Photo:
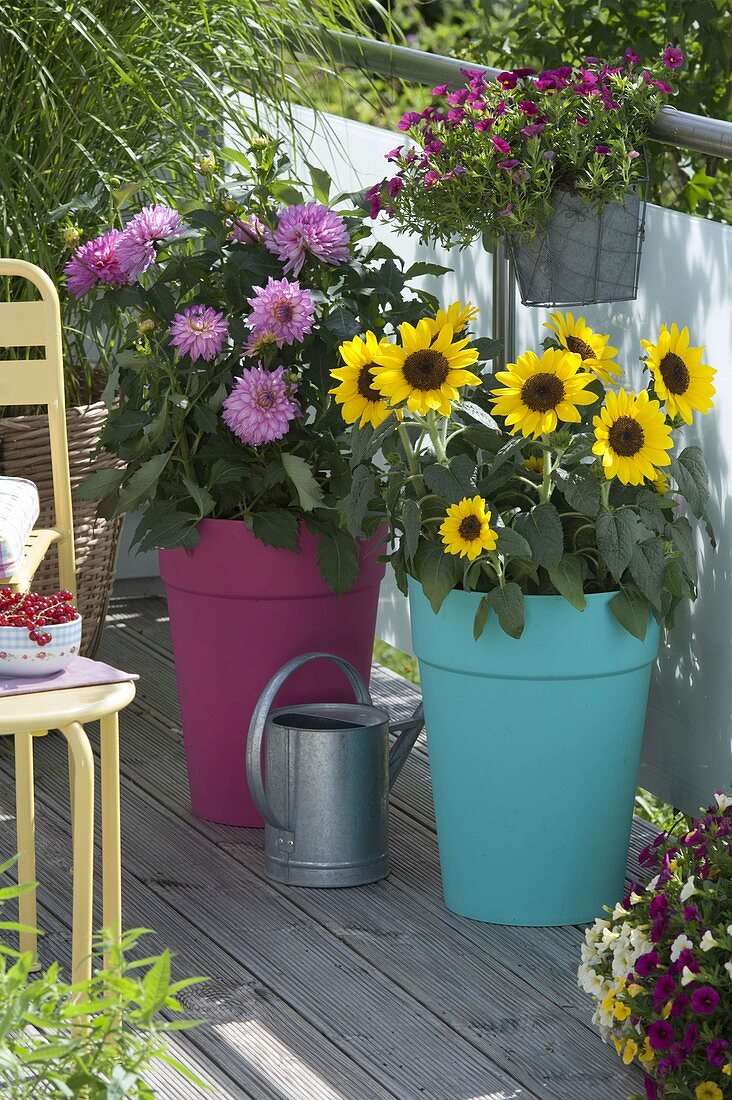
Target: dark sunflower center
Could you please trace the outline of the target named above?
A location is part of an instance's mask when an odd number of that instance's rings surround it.
[[[422,349],[412,353],[405,359],[402,370],[405,379],[413,388],[421,390],[430,390],[439,389],[446,380],[450,369],[448,361],[442,353],[431,349]]]
[[[481,523],[477,516],[473,515],[469,515],[462,520],[458,530],[459,535],[466,541],[471,541],[479,537],[481,529]]]
[[[668,352],[660,362],[660,371],[664,382],[669,392],[677,395],[685,393],[689,386],[690,376],[687,366],[677,354]]]
[[[556,375],[546,372],[532,375],[522,386],[521,397],[525,405],[532,411],[544,413],[553,408],[564,398],[564,386],[561,380]]]
[[[638,421],[628,416],[620,416],[610,428],[608,435],[610,445],[616,454],[623,457],[631,457],[635,455],[642,449],[645,439],[644,432]]]
[[[381,401],[381,395],[373,388],[373,376],[371,372],[371,368],[372,364],[365,364],[360,370],[357,382],[357,387],[359,395],[366,400],[372,402],[377,402]]]
[[[566,345],[569,351],[576,354],[579,354],[582,359],[594,359],[595,357],[593,350],[586,342],[573,335],[566,335]]]

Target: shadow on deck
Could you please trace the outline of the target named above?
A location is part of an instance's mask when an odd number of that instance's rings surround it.
[[[145,945],[148,951],[168,946],[175,950],[177,976],[208,975],[211,980],[186,992],[186,1008],[206,1025],[174,1038],[174,1053],[211,1085],[206,1093],[161,1067],[154,1083],[162,1100],[196,1100],[200,1097],[289,1100],[621,1100],[640,1089],[640,1076],[619,1060],[588,1024],[588,999],[577,988],[575,978],[582,934],[579,928],[525,929],[481,925],[449,914],[442,902],[425,738],[420,738],[391,795],[391,876],[378,884],[349,890],[300,890],[271,883],[264,877],[262,832],[207,824],[190,813],[165,601],[152,598],[114,601],[101,655],[107,661],[142,673],[135,702],[122,716],[124,924],[156,929]],[[60,737],[48,737],[36,745],[39,901],[43,929],[42,962],[67,958],[70,920],[70,851],[66,755]],[[0,738],[0,857],[15,849],[11,741]],[[376,666],[372,681],[373,698],[399,717],[410,714],[418,698],[414,686]],[[633,837],[634,853],[647,839],[638,822]]]

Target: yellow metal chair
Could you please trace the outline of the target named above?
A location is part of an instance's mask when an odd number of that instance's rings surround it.
[[[87,722],[100,721],[102,810],[103,927],[116,936],[121,924],[121,878],[118,713],[134,699],[135,684],[127,682],[81,688],[32,693],[0,698],[0,735],[14,736],[19,881],[23,884],[35,882],[35,826],[33,760],[33,738],[58,728],[66,740],[69,754],[73,847],[72,980],[83,980],[91,975],[93,915],[94,805],[94,758],[84,726]],[[36,301],[0,302],[0,349],[43,347],[43,358],[18,360],[0,359],[0,407],[44,405],[48,409],[54,496],[55,524],[51,529],[32,531],[17,573],[1,582],[17,591],[28,591],[38,567],[51,546],[57,544],[60,586],[76,593],[73,521],[66,432],[60,309],[56,288],[45,272],[30,263],[0,258],[0,277],[22,278],[34,285],[40,297]],[[37,925],[36,891],[31,889],[19,898],[19,922],[35,929]],[[20,949],[36,952],[37,934],[29,931],[20,933]]]

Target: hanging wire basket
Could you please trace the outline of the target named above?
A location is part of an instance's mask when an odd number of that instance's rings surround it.
[[[554,191],[552,216],[547,227],[531,239],[508,238],[507,247],[517,275],[522,303],[529,306],[570,306],[612,301],[634,300],[637,296],[638,281],[645,224],[647,180],[643,179],[627,194],[625,204],[606,203],[600,211],[569,191]]]

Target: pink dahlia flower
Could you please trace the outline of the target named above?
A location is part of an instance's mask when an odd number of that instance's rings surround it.
[[[118,245],[117,254],[120,263],[127,276],[131,279],[136,278],[151,266],[156,260],[155,243],[172,238],[180,232],[181,218],[178,212],[163,204],[145,206],[132,219],[125,228]]]
[[[300,287],[297,281],[291,282],[287,279],[277,280],[270,277],[265,287],[254,286],[255,297],[248,299],[248,304],[253,308],[245,323],[256,335],[267,333],[272,335],[278,347],[300,341],[312,330],[315,307],[309,291]]]
[[[188,355],[193,363],[202,358],[207,361],[214,359],[221,351],[228,336],[228,324],[221,313],[212,308],[197,304],[185,308],[182,313],[176,314],[170,328],[171,344],[177,347],[180,355]]]
[[[230,235],[231,239],[239,243],[250,244],[255,244],[261,241],[264,237],[267,228],[255,213],[244,219],[236,218],[228,223],[232,226]]]
[[[271,372],[259,366],[245,369],[235,381],[232,391],[223,403],[222,419],[235,435],[244,443],[256,446],[280,439],[288,432],[291,421],[302,414],[299,405],[291,396],[291,390],[288,386],[284,368],[280,366]]]
[[[123,234],[117,230],[111,230],[106,233],[80,246],[76,250],[64,269],[69,291],[78,299],[82,298],[100,283],[124,285],[129,281],[120,263],[117,250]]]
[[[284,262],[284,273],[298,276],[309,253],[322,262],[335,266],[345,263],[349,257],[350,238],[344,220],[324,205],[316,203],[289,206],[282,214],[274,231],[265,235],[265,242],[268,249]]]

